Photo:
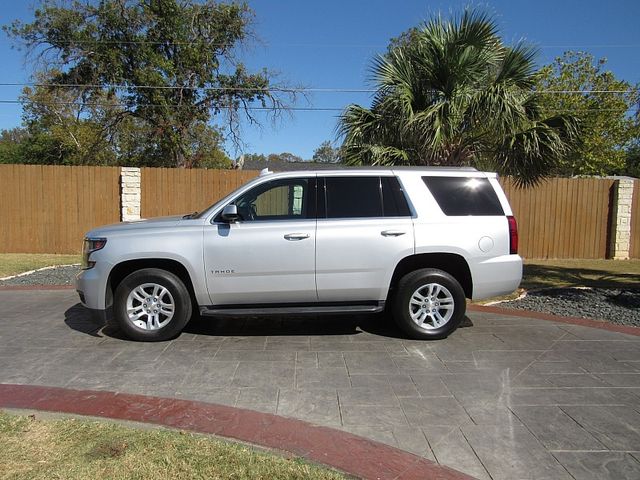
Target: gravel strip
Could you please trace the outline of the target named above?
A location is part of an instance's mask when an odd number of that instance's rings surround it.
[[[554,288],[529,292],[526,296],[518,300],[503,302],[498,305],[503,308],[533,311],[564,316],[578,317],[609,321],[616,324],[636,326],[640,326],[640,289],[570,288]],[[0,286],[10,286],[73,285],[80,266],[62,266],[40,271],[6,280],[0,282]]]
[[[0,281],[0,286],[22,286],[61,285],[73,285],[75,281],[75,276],[81,270],[79,265],[61,266],[40,271],[35,272],[27,275],[19,276],[6,280]]]
[[[554,288],[529,292],[524,298],[517,300],[501,303],[497,306],[505,308],[534,311],[563,316],[569,316],[608,321],[612,323],[623,325],[640,326],[640,289],[580,288]]]

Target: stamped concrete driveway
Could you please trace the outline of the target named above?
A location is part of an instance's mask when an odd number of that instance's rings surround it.
[[[382,317],[366,316],[290,319],[206,319],[190,324],[184,334],[169,343],[145,344],[123,340],[93,323],[72,291],[0,291],[0,382],[115,391],[190,399],[248,408],[335,427],[405,449],[483,479],[640,479],[640,337],[544,320],[471,312],[463,327],[445,340],[425,342],[407,340]]]

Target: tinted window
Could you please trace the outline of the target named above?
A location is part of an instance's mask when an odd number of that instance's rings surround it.
[[[315,218],[315,179],[302,179],[290,179],[276,180],[259,185],[244,194],[234,202],[237,206],[241,221],[280,220]]]
[[[388,217],[407,216],[411,216],[411,214],[406,198],[396,177],[382,177],[381,180],[382,184],[382,188],[384,216]]]
[[[469,215],[490,216],[505,215],[500,202],[493,188],[488,179],[484,178],[452,177],[422,177],[424,181],[442,210],[448,216],[465,216]]]
[[[326,218],[346,218],[379,217],[383,216],[380,181],[380,177],[328,177],[325,179],[326,185],[325,189],[326,203]]]

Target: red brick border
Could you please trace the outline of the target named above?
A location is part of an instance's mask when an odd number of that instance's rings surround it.
[[[608,322],[576,317],[568,317],[542,313],[540,312],[503,308],[494,306],[468,305],[467,309],[473,311],[498,314],[500,315],[521,317],[558,322],[594,328],[621,333],[637,336],[640,336],[640,327],[613,324]]]
[[[81,415],[142,422],[208,434],[212,434],[294,454],[315,463],[324,464],[363,479],[402,479],[473,480],[469,476],[399,449],[331,428],[316,426],[303,421],[232,407],[193,401],[100,391],[85,391],[51,387],[8,384],[0,384],[0,407],[60,412]]]
[[[7,285],[5,286],[0,286],[0,291],[10,291],[17,290],[15,291],[26,290],[72,290],[76,287],[72,285]]]

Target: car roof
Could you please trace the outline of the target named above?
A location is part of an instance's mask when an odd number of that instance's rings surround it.
[[[445,175],[460,176],[470,175],[475,177],[484,176],[495,176],[495,174],[488,172],[481,172],[472,167],[468,167],[410,166],[387,167],[379,166],[367,166],[365,167],[349,167],[330,169],[299,171],[301,170],[273,172],[267,169],[263,169],[260,173],[260,177],[269,176],[273,175],[277,177],[322,175],[322,176],[345,175],[349,176],[358,174],[371,175],[378,175],[382,173],[395,174],[416,173],[416,174],[441,176]]]

